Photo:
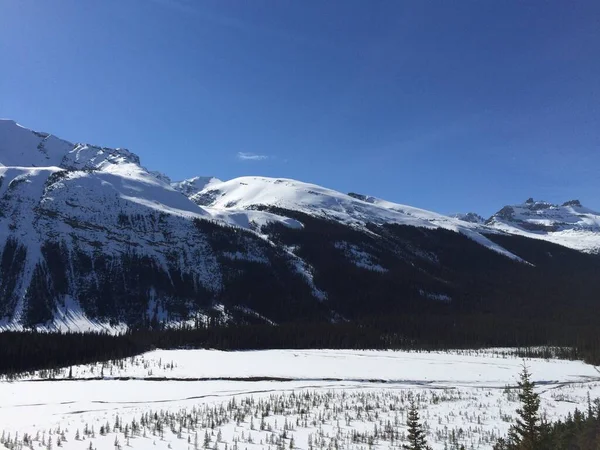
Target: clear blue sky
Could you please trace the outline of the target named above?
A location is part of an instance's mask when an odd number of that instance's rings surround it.
[[[128,148],[141,156],[144,165],[177,179],[208,174],[224,179],[245,175],[290,177],[341,190],[365,193],[445,213],[472,210],[488,216],[505,204],[524,201],[529,196],[557,202],[579,197],[587,206],[600,210],[600,1],[513,1],[471,0],[441,1],[351,0],[328,1],[72,0],[0,0],[0,116],[70,140]]]

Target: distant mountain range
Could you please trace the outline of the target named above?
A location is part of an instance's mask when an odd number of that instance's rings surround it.
[[[576,309],[592,302],[600,268],[600,214],[582,206],[576,199],[557,205],[531,199],[520,205],[505,206],[487,220],[474,213],[447,216],[361,194],[345,193],[294,180],[247,176],[226,181],[204,176],[173,183],[167,175],[147,170],[131,151],[65,141],[52,135],[29,130],[9,120],[0,121],[0,327],[52,327],[75,330],[207,321],[275,323],[306,320],[345,321],[368,315],[435,309],[520,311],[539,306],[546,294],[546,311],[559,310],[569,301]],[[544,287],[533,293],[530,283],[540,283]]]

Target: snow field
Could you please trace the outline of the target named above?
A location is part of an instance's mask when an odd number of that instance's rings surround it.
[[[408,382],[434,385],[438,387],[456,387],[456,383],[503,388],[506,384],[515,384],[524,360],[511,356],[515,349],[473,350],[459,350],[444,352],[422,352],[363,350],[274,350],[226,352],[214,350],[195,349],[191,350],[156,350],[134,357],[107,363],[100,363],[64,368],[53,374],[40,372],[22,375],[25,379],[67,378],[70,371],[73,378],[113,378],[117,377],[186,379],[281,378],[296,380],[317,380],[328,379],[352,381]],[[600,376],[596,367],[578,361],[533,359],[528,362],[535,382],[542,383],[583,381]]]
[[[321,448],[401,448],[409,398],[416,400],[432,446],[436,449],[452,448],[454,442],[464,443],[467,448],[490,449],[495,439],[507,432],[519,403],[514,388],[523,361],[505,353],[479,352],[420,353],[384,351],[293,350],[242,352],[224,352],[205,350],[160,350],[108,364],[72,367],[72,377],[79,380],[68,380],[68,370],[54,374],[56,380],[41,379],[52,374],[40,372],[24,376],[21,381],[0,381],[0,433],[8,449],[16,440],[31,442],[33,448],[47,447],[50,435],[54,449],[58,444],[67,449],[112,449],[121,447],[189,449],[200,448],[236,449]],[[563,417],[577,407],[585,409],[588,395],[593,399],[600,396],[600,375],[595,367],[574,361],[531,359],[526,361],[542,399],[542,411],[550,419]],[[114,377],[135,377],[139,379],[120,380]],[[100,370],[104,379],[95,379]]]

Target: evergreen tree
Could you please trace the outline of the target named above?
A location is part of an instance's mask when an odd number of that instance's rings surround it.
[[[519,395],[521,406],[517,411],[518,416],[516,420],[516,424],[511,427],[510,436],[510,443],[515,448],[522,450],[536,450],[541,448],[541,423],[539,415],[540,399],[538,394],[534,392],[535,384],[531,380],[531,376],[525,364],[523,367],[518,384],[520,390]]]
[[[430,448],[427,444],[424,430],[421,425],[417,407],[413,399],[411,401],[407,417],[408,435],[408,444],[403,445],[404,450],[430,450]]]
[[[589,404],[587,413],[576,410],[573,414],[569,414],[564,420],[543,426],[539,441],[535,444],[535,448],[539,450],[600,450],[600,409],[589,408]],[[523,440],[519,442],[512,441],[508,442],[502,438],[493,446],[494,450],[519,450],[532,447],[527,447],[528,443]]]

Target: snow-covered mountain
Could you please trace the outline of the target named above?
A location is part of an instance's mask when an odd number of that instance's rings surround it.
[[[140,311],[124,301],[103,311],[107,301],[117,303],[137,289],[148,317],[168,317],[168,302],[186,303],[185,313],[197,308],[187,305],[194,301],[211,305],[217,292],[222,290],[223,270],[209,239],[200,232],[194,220],[212,220],[232,226],[279,221],[286,224],[291,221],[269,213],[257,211],[213,217],[210,212],[192,202],[180,191],[195,182],[171,186],[166,176],[145,170],[136,154],[123,149],[111,149],[85,144],[74,144],[45,133],[33,132],[11,121],[1,120],[0,125],[0,238],[3,259],[6,263],[0,275],[0,319],[5,323],[38,323],[57,318],[65,327],[90,326],[87,320],[91,309],[102,319],[140,315]],[[264,253],[270,251],[262,239],[249,237],[248,247],[239,246],[232,258],[267,259]],[[124,269],[125,260],[130,262],[133,278],[115,284],[113,278]],[[147,282],[139,281],[146,275]],[[35,286],[44,292],[35,292]]]
[[[330,219],[355,227],[364,227],[368,224],[391,223],[429,228],[440,228],[459,232],[489,248],[509,256],[509,252],[490,241],[486,235],[500,232],[545,240],[578,250],[594,253],[600,252],[600,214],[582,206],[577,200],[567,202],[561,206],[530,200],[522,205],[505,207],[487,221],[477,213],[458,214],[447,216],[421,209],[391,202],[367,195],[353,193],[345,194],[319,186],[294,180],[259,177],[243,177],[221,182],[212,182],[197,193],[190,196],[191,200],[206,208],[231,212],[248,210],[263,206],[282,208]]]
[[[530,197],[526,202],[516,205],[505,206],[485,222],[487,225],[503,232],[534,238],[542,239],[582,251],[598,253],[600,250],[600,214],[582,205],[579,200],[571,200],[559,205],[552,204],[544,201],[536,201]]]
[[[161,321],[193,321],[213,316],[228,320],[279,322],[294,319],[340,320],[361,314],[368,303],[359,300],[377,294],[383,308],[404,309],[415,297],[424,302],[456,303],[465,292],[464,268],[481,260],[501,267],[531,267],[541,261],[529,261],[507,237],[513,234],[547,240],[588,252],[600,249],[599,215],[572,201],[562,207],[534,202],[504,209],[484,224],[475,216],[450,217],[360,194],[345,194],[316,185],[288,179],[245,177],[224,181],[204,176],[173,183],[167,175],[145,169],[138,156],[129,151],[66,141],[52,135],[29,130],[9,120],[0,120],[0,327],[43,324],[70,329],[85,329],[122,324],[147,325]]]
[[[223,182],[210,184],[198,193],[189,197],[197,204],[208,208],[230,212],[251,210],[263,206],[272,207],[295,211],[336,221],[352,227],[364,228],[369,224],[393,224],[414,226],[434,229],[439,228],[459,232],[474,240],[482,245],[512,258],[521,259],[496,244],[483,235],[474,224],[432,212],[359,194],[345,194],[316,185],[289,179],[281,179],[262,177],[242,177]]]

